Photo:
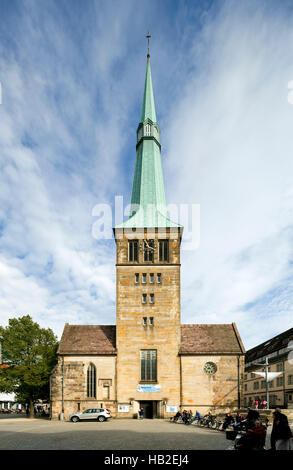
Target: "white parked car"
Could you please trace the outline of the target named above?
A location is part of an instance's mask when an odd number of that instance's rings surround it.
[[[81,420],[96,420],[100,422],[105,421],[109,418],[112,418],[110,410],[102,408],[96,408],[94,409],[88,409],[81,412],[78,412],[70,415],[70,420],[73,422],[77,422]]]

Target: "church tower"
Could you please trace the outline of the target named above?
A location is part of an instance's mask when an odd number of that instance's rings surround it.
[[[147,417],[164,417],[167,403],[180,404],[180,361],[179,357],[180,337],[180,248],[183,227],[171,221],[167,216],[165,194],[161,157],[160,130],[157,122],[151,74],[150,57],[148,53],[141,118],[137,130],[136,158],[131,201],[130,217],[122,224],[114,227],[116,246],[116,322],[117,376],[116,391],[118,404],[132,405],[131,414],[143,406]]]
[[[137,130],[136,156],[129,219],[113,228],[116,245],[116,325],[65,325],[58,351],[58,362],[52,371],[50,383],[51,419],[69,419],[72,413],[88,414],[101,408],[110,409],[113,416],[120,418],[134,418],[141,407],[146,418],[164,418],[173,416],[178,409],[198,410],[203,414],[211,410],[216,413],[240,407],[242,402],[242,383],[245,350],[235,324],[180,324],[180,249],[183,227],[169,219],[167,213],[161,157],[161,139],[156,114],[151,74],[150,57],[148,52],[141,118]]]

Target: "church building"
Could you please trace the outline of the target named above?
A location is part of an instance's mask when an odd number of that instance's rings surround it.
[[[130,216],[125,222],[113,228],[116,245],[116,325],[65,325],[58,351],[58,363],[51,374],[51,419],[57,419],[62,412],[66,420],[71,413],[87,409],[102,407],[110,409],[114,417],[123,418],[135,417],[142,406],[146,418],[165,418],[173,415],[179,409],[220,412],[242,406],[242,385],[245,351],[235,324],[181,324],[180,297],[180,249],[183,230],[182,226],[170,220],[167,214],[161,156],[161,138],[156,116],[151,74],[150,57],[148,53],[141,119],[137,128],[136,159],[132,191]]]

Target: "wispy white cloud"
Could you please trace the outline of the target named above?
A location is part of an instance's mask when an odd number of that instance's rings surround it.
[[[23,38],[8,57],[2,47],[1,80],[3,87],[3,103],[0,109],[2,133],[0,137],[1,155],[1,277],[1,322],[6,322],[10,316],[29,313],[51,327],[60,335],[66,320],[72,323],[107,323],[115,321],[114,244],[97,244],[91,235],[92,216],[91,211],[96,201],[106,201],[113,197],[112,190],[119,185],[117,160],[124,145],[123,130],[125,123],[119,122],[121,107],[114,95],[110,95],[110,80],[108,90],[103,85],[116,57],[108,40],[108,29],[104,27],[99,35],[99,44],[96,44],[97,56],[89,68],[96,71],[93,78],[89,73],[83,77],[75,69],[76,53],[70,32],[63,29],[57,17],[61,12],[56,5],[50,11],[44,24],[39,9],[33,10],[34,2],[26,2],[19,23],[18,39]],[[104,104],[91,102],[96,93],[98,89]],[[100,64],[99,51],[107,55],[107,64]],[[102,110],[107,106],[107,113]]]
[[[292,257],[292,178],[293,170],[291,129],[293,116],[293,107],[289,105],[287,84],[293,74],[289,45],[293,38],[290,22],[284,10],[268,11],[262,2],[256,9],[250,2],[236,5],[226,1],[220,11],[205,24],[194,40],[193,53],[189,59],[198,69],[188,80],[173,108],[174,119],[168,130],[168,176],[176,198],[179,194],[184,201],[195,202],[201,204],[201,245],[198,252],[183,254],[182,283],[183,319],[192,322],[213,322],[236,321],[248,348],[273,335],[292,327],[293,302],[287,302],[284,313],[281,294],[275,289],[274,307],[269,308],[264,299],[267,293],[279,285],[286,284],[292,294],[292,266],[289,262]],[[247,310],[246,303],[255,303]]]
[[[201,207],[201,246],[196,252],[182,253],[182,322],[236,322],[247,348],[291,326],[292,304],[292,218],[293,208],[291,131],[293,108],[287,101],[287,84],[293,77],[290,53],[292,13],[285,2],[279,9],[270,2],[214,2],[192,5],[188,2],[152,2],[137,8],[137,2],[87,2],[87,8],[80,2],[53,2],[41,4],[31,1],[18,4],[17,16],[10,12],[1,27],[5,40],[0,46],[0,80],[2,84],[3,103],[0,107],[0,166],[0,318],[2,325],[11,316],[29,313],[44,325],[50,326],[60,335],[65,323],[115,323],[115,242],[98,242],[92,238],[92,209],[96,203],[114,203],[114,195],[130,196],[135,157],[135,131],[139,120],[145,68],[144,35],[148,28],[152,31],[151,59],[157,113],[162,133],[163,161],[168,202],[200,203]]]

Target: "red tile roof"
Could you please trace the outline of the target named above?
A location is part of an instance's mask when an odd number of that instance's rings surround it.
[[[115,353],[116,341],[116,327],[112,325],[72,325],[66,324],[63,333],[59,346],[58,351],[59,354],[72,354],[70,355],[79,354],[111,354]]]
[[[181,344],[180,353],[190,354],[195,353],[195,354],[216,353],[233,353],[244,354],[245,350],[235,324],[185,324],[181,325]]]
[[[237,330],[236,326],[233,322],[232,324],[185,324],[181,325],[181,339],[180,354],[190,354],[229,353],[244,354],[245,350]],[[72,325],[66,324],[63,333],[59,346],[58,353],[61,354],[79,355],[92,354],[116,354],[116,329],[115,325]]]

